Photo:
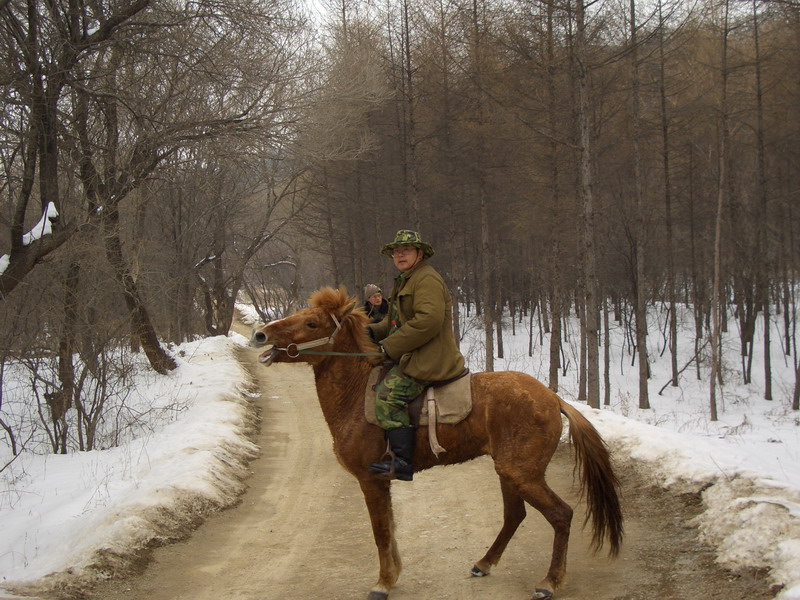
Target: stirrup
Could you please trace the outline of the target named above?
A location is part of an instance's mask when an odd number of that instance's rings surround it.
[[[391,449],[387,442],[387,449],[377,462],[369,465],[368,470],[374,474],[378,475],[385,478],[392,479],[396,479],[396,454]],[[372,465],[382,465],[386,463],[390,465],[389,471],[376,471],[372,469]]]
[[[396,455],[391,449],[387,448],[387,450],[381,458],[381,462],[390,462],[390,469],[384,476],[389,479],[396,479],[397,477],[396,471],[397,459]],[[388,456],[388,461],[382,460]]]

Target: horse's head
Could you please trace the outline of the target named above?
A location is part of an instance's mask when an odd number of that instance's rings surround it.
[[[258,358],[267,366],[275,362],[315,362],[318,358],[302,354],[304,350],[331,350],[335,341],[340,338],[354,339],[359,348],[364,344],[366,318],[361,310],[354,310],[357,302],[354,297],[349,297],[345,289],[324,288],[314,293],[309,301],[310,306],[284,318],[256,327],[253,331],[250,342],[251,346],[259,348],[268,347]]]

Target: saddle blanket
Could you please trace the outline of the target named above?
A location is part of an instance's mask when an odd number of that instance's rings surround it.
[[[468,416],[472,409],[471,386],[471,373],[467,374],[449,383],[433,386],[436,408],[435,423],[456,424],[462,421]],[[379,425],[375,414],[375,402],[376,388],[382,374],[383,367],[377,366],[370,372],[365,392],[365,415],[368,422],[372,424]],[[410,404],[410,411],[414,412],[412,405],[422,399],[418,426],[427,426],[429,421],[428,408],[428,402],[424,401],[430,388],[426,388],[424,392]]]

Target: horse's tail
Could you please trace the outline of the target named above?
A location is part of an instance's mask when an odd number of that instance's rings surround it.
[[[609,545],[609,554],[614,556],[618,555],[623,536],[623,519],[619,497],[619,482],[613,471],[607,446],[593,425],[575,408],[560,399],[560,410],[569,420],[569,438],[575,449],[576,457],[575,468],[580,470],[580,484],[581,492],[586,498],[588,508],[584,525],[591,520],[593,533],[592,546],[595,550],[599,550],[607,538]]]

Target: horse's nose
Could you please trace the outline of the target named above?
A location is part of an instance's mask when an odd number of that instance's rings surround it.
[[[261,346],[267,344],[267,335],[263,331],[258,329],[254,329],[251,338],[251,344],[255,346]]]

